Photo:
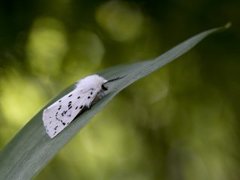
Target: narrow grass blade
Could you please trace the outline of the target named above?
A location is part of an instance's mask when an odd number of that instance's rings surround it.
[[[226,28],[227,27],[218,28],[209,30],[196,35],[180,44],[153,60],[141,62],[129,65],[119,66],[108,69],[98,74],[107,79],[125,76],[122,79],[109,83],[109,90],[108,94],[91,108],[77,118],[61,133],[53,139],[51,139],[46,135],[42,120],[42,110],[33,117],[16,135],[1,152],[0,157],[0,178],[6,180],[12,180],[21,179],[25,180],[30,179],[38,173],[56,154],[81,128],[85,126],[94,115],[99,111],[119,92],[123,89],[137,80],[160,68],[166,64],[174,60],[188,51],[202,40],[209,35]],[[51,102],[51,103],[71,90],[74,86],[71,86]]]

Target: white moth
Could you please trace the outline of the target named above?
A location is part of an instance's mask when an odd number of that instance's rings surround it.
[[[46,132],[49,136],[51,138],[55,137],[58,134],[72,122],[76,116],[80,113],[85,109],[89,108],[93,103],[101,98],[104,94],[103,92],[107,90],[107,87],[103,86],[108,82],[113,81],[120,78],[113,79],[108,81],[102,77],[98,75],[90,75],[78,81],[74,90],[52,104],[43,111],[43,122]]]

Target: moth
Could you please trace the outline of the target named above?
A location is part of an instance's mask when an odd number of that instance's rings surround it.
[[[104,96],[104,92],[108,90],[106,83],[119,79],[121,78],[110,79],[112,80],[107,80],[100,76],[96,74],[85,77],[77,82],[75,88],[70,92],[61,98],[45,109],[44,109],[42,118],[43,122],[46,132],[50,138],[53,138],[61,132],[65,128],[74,120],[76,116],[85,110],[88,109],[96,102]]]

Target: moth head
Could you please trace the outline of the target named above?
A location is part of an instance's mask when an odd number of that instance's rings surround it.
[[[101,89],[105,91],[109,90],[107,89],[109,88],[105,86],[105,82],[103,85],[102,83]]]

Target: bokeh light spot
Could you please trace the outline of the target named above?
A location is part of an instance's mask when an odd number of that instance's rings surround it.
[[[51,18],[40,18],[35,21],[32,28],[27,46],[27,55],[29,63],[34,72],[51,75],[55,75],[60,71],[61,63],[67,50],[67,45],[64,28],[61,22],[55,19]]]
[[[127,41],[132,40],[139,36],[142,30],[143,26],[143,18],[144,20],[142,13],[136,8],[132,7],[127,3],[126,3],[119,1],[111,1],[106,3],[99,7],[97,11],[96,16],[97,21],[103,29],[109,33],[112,38],[113,39],[117,41]]]
[[[10,72],[7,77],[3,80],[1,82],[1,99],[0,104],[3,114],[3,115],[8,123],[17,127],[21,126],[23,124],[31,118],[36,112],[38,108],[42,106],[45,100],[44,95],[43,95],[35,82],[29,79],[26,79],[20,76],[17,72],[13,71],[8,71]]]

